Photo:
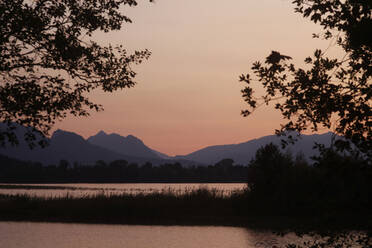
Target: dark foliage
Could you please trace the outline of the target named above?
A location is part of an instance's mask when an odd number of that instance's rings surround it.
[[[320,24],[324,31],[323,35],[313,34],[313,38],[323,38],[331,42],[326,51],[316,50],[313,56],[305,59],[306,67],[298,68],[289,61],[293,58],[274,51],[268,56],[264,63],[255,62],[252,67],[254,78],[249,74],[240,76],[240,81],[249,84],[242,91],[244,100],[248,103],[249,109],[242,111],[243,116],[249,116],[257,107],[274,102],[275,106],[288,121],[277,130],[277,134],[285,134],[289,131],[296,131],[300,133],[306,130],[318,131],[319,127],[325,127],[333,130],[333,132],[348,139],[336,141],[330,149],[319,146],[321,153],[313,167],[305,166],[303,162],[289,161],[285,166],[281,162],[285,156],[272,147],[262,148],[260,152],[266,154],[267,158],[263,159],[255,158],[249,172],[249,180],[252,185],[249,196],[252,203],[250,207],[259,212],[295,216],[309,216],[315,220],[322,219],[324,224],[319,230],[329,230],[325,238],[306,243],[305,247],[352,247],[358,244],[368,248],[372,245],[371,224],[366,228],[370,231],[360,237],[349,232],[332,233],[332,229],[345,227],[349,230],[357,227],[366,218],[371,218],[372,180],[371,166],[372,162],[372,79],[372,39],[370,33],[372,26],[372,1],[344,0],[346,1],[332,0],[323,1],[315,0],[294,0],[295,11],[314,22]],[[330,46],[337,46],[345,51],[342,59],[330,58],[325,55]],[[255,97],[251,81],[258,81],[266,91],[262,97]],[[334,150],[348,151],[348,155],[341,155]],[[283,143],[292,142],[296,139],[290,136]],[[287,247],[301,247],[291,245]]]
[[[279,148],[271,144],[261,148],[257,152],[256,157],[251,163],[248,170],[248,174],[249,196],[251,200],[250,208],[255,209],[263,214],[267,213],[294,216],[314,216],[328,218],[333,214],[340,215],[344,215],[344,219],[339,219],[340,223],[344,221],[355,214],[368,213],[372,206],[372,167],[363,160],[359,160],[350,156],[345,155],[341,155],[331,150],[325,151],[322,155],[318,157],[316,163],[310,166],[299,156],[293,160],[290,155],[282,154]]]
[[[351,247],[360,244],[364,247],[370,247],[372,240],[371,232],[372,226],[372,218],[370,210],[372,206],[372,166],[362,159],[348,155],[343,155],[331,149],[323,149],[315,164],[309,166],[300,154],[294,160],[290,155],[281,153],[277,146],[270,144],[257,150],[256,158],[251,163],[248,170],[248,179],[249,191],[247,195],[249,204],[248,211],[262,216],[285,216],[298,220],[289,228],[300,235],[306,234],[313,236],[313,241],[304,243],[304,247]],[[298,248],[303,246],[290,245],[287,247]],[[354,232],[357,230],[368,231],[362,233]],[[309,225],[313,228],[308,229]]]
[[[46,140],[42,138],[46,136],[54,123],[70,114],[77,116],[87,116],[90,109],[98,111],[103,107],[87,99],[86,94],[97,88],[109,92],[134,86],[136,73],[131,69],[131,65],[140,63],[150,55],[149,50],[137,51],[133,54],[128,54],[122,46],[103,46],[92,40],[92,34],[96,31],[107,32],[120,29],[124,22],[132,22],[129,18],[122,14],[120,8],[124,6],[134,6],[138,3],[134,0],[109,0],[105,1],[97,0],[88,1],[52,0],[38,0],[34,1],[18,0],[0,0],[0,121],[8,124],[7,128],[0,130],[0,144],[4,145],[8,143],[15,144],[19,142],[14,131],[16,127],[15,123],[24,126],[30,127],[24,136],[25,141],[32,147],[36,145],[45,146]]]
[[[252,67],[254,78],[248,74],[240,76],[240,80],[248,84],[242,91],[243,97],[248,104],[250,109],[242,111],[243,116],[249,116],[254,109],[264,104],[275,103],[275,108],[289,121],[276,132],[280,134],[286,131],[291,131],[295,130],[300,132],[310,129],[316,132],[320,126],[333,129],[336,134],[347,138],[348,142],[339,141],[336,145],[339,149],[351,149],[350,142],[371,159],[372,155],[372,112],[371,108],[372,87],[371,83],[372,71],[372,41],[370,33],[372,26],[371,12],[372,6],[372,1],[362,1],[348,0],[344,1],[332,0],[325,1],[311,0],[294,0],[295,10],[306,18],[310,18],[313,22],[318,23],[324,28],[323,38],[331,41],[330,45],[336,45],[343,49],[345,53],[343,59],[335,59],[326,57],[326,51],[316,50],[313,56],[305,59],[306,68],[298,68],[290,62],[291,58],[274,51],[266,58],[265,63],[255,62]],[[262,84],[266,92],[263,96],[258,98],[254,96],[254,91],[252,87],[252,81],[257,81]]]

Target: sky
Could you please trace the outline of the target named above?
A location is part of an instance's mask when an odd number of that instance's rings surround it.
[[[292,57],[295,64],[302,65],[305,58],[313,53],[316,48],[326,49],[330,42],[312,38],[312,34],[322,32],[321,27],[295,13],[291,0],[158,0],[153,3],[139,0],[139,5],[134,8],[123,8],[123,12],[133,20],[133,24],[125,24],[121,30],[108,33],[96,33],[93,38],[102,44],[122,44],[129,51],[148,49],[153,53],[149,60],[134,68],[137,73],[137,85],[133,88],[110,93],[99,91],[92,92],[89,96],[94,102],[102,104],[105,110],[101,112],[92,112],[90,117],[69,117],[57,124],[54,128],[75,132],[87,138],[102,130],[108,133],[117,133],[123,136],[133,135],[139,138],[151,148],[170,155],[183,155],[211,145],[240,143],[267,135],[272,135],[283,121],[281,115],[270,106],[260,108],[250,116],[245,118],[239,114],[246,106],[239,91],[245,86],[239,82],[239,75],[249,73],[253,62],[262,61],[274,50]],[[255,87],[258,94],[260,90],[258,83]],[[337,55],[338,51],[328,51]]]

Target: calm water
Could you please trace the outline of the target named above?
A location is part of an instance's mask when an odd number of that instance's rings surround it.
[[[190,227],[174,226],[170,227],[164,226],[136,226],[114,225],[97,225],[46,223],[8,222],[0,222],[0,248],[81,248],[85,247],[94,248],[195,248],[240,248],[271,247],[275,245],[280,245],[289,240],[294,238],[293,234],[283,238],[277,237],[270,233],[260,233],[242,228],[226,227]]]
[[[4,189],[0,188],[0,193],[5,194],[26,194],[35,196],[50,197],[62,197],[68,195],[72,197],[80,197],[101,194],[107,194],[105,195],[128,193],[132,194],[145,193],[145,194],[154,192],[171,191],[178,193],[182,193],[191,190],[202,188],[214,189],[222,192],[225,194],[229,194],[234,191],[239,190],[243,190],[247,185],[243,183],[226,183],[222,184],[210,183],[204,184],[194,183],[176,184],[154,183],[140,183],[136,184],[7,184],[10,185],[15,185],[20,187],[16,189]],[[41,186],[37,189],[29,188],[28,186]]]
[[[280,238],[271,233],[255,232],[244,228],[224,227],[209,227],[157,226],[98,225],[43,223],[12,222],[0,222],[0,248],[80,248],[84,247],[95,248],[171,248],[202,248],[206,247],[219,248],[236,248],[272,247],[296,238],[289,236]],[[245,189],[245,184],[232,183],[228,184],[59,184],[35,185],[17,184],[18,189],[0,189],[0,193],[13,194],[26,194],[47,197],[56,197],[69,195],[75,197],[98,194],[145,193],[158,192],[171,190],[180,193],[200,188],[214,189],[228,194],[234,191]],[[37,189],[30,189],[30,186],[41,186]],[[57,187],[57,189],[46,189],[49,187]]]

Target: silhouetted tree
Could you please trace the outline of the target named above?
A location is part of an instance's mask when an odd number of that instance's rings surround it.
[[[98,160],[97,162],[96,160],[95,166],[98,167],[105,167],[106,166],[106,162],[102,160]]]
[[[321,25],[325,29],[323,37],[338,46],[343,49],[345,53],[343,59],[332,59],[325,56],[326,51],[316,50],[313,57],[305,58],[306,68],[296,68],[295,64],[289,63],[291,57],[283,55],[278,52],[274,51],[266,58],[265,63],[255,62],[252,67],[253,73],[266,91],[264,95],[258,98],[254,96],[254,90],[251,86],[253,78],[248,74],[240,76],[240,80],[248,84],[242,91],[244,100],[248,103],[250,109],[242,111],[243,116],[249,116],[254,109],[263,104],[267,105],[271,102],[275,102],[275,108],[289,121],[276,133],[295,130],[300,132],[310,129],[316,132],[320,126],[333,129],[336,133],[345,137],[371,158],[372,154],[372,112],[371,108],[372,86],[371,82],[372,70],[372,36],[370,35],[372,27],[371,9],[372,1],[360,1],[348,0],[342,1],[294,0],[295,11]],[[339,140],[335,145],[341,149],[350,148],[349,143]],[[321,35],[313,35],[318,38]]]
[[[60,160],[59,165],[58,167],[62,170],[65,170],[63,171],[67,170],[70,164],[69,163],[67,160]]]
[[[248,185],[251,190],[260,194],[271,194],[281,185],[282,185],[281,181],[287,176],[288,168],[293,165],[292,159],[288,154],[283,154],[277,146],[271,143],[267,145],[258,149],[256,153],[255,158],[250,162],[248,170]]]
[[[46,136],[54,123],[70,114],[77,116],[88,116],[88,109],[102,110],[102,106],[90,101],[86,96],[90,91],[99,88],[107,92],[134,86],[136,73],[131,69],[131,65],[140,63],[151,55],[148,50],[134,52],[130,54],[121,46],[103,46],[90,39],[95,31],[108,32],[112,30],[119,30],[124,22],[132,22],[129,18],[122,14],[120,10],[122,6],[137,6],[137,0],[94,0],[88,1],[78,0],[74,1],[66,0],[37,0],[33,1],[21,0],[0,0],[0,121],[8,124],[7,128],[0,130],[0,144],[10,143],[17,144],[18,140],[14,131],[15,123],[30,127],[25,136],[25,140],[31,147],[37,145],[45,145],[45,139],[41,138]]]
[[[128,163],[126,160],[114,160],[116,161],[112,161],[110,164],[111,167],[119,167],[123,168],[127,167]]]
[[[215,164],[215,166],[224,168],[228,168],[233,166],[234,162],[234,160],[232,159],[227,158],[229,159],[223,159]]]
[[[295,179],[292,187],[287,187],[285,192],[278,190],[284,184],[283,180],[274,190],[282,196],[289,194],[289,198],[299,206],[312,206],[308,212],[323,214],[331,209],[337,212],[349,214],[353,211],[359,212],[368,216],[365,206],[370,206],[369,196],[370,192],[370,166],[362,167],[363,163],[371,163],[372,157],[372,112],[371,107],[372,99],[372,36],[370,35],[372,27],[372,1],[339,0],[294,0],[295,11],[321,25],[324,30],[322,37],[330,41],[330,46],[336,45],[345,51],[342,59],[329,58],[325,55],[328,48],[324,51],[316,50],[313,56],[305,59],[306,68],[298,68],[293,64],[289,62],[292,58],[275,51],[268,56],[264,63],[256,62],[252,65],[253,74],[257,77],[252,79],[249,74],[241,76],[239,80],[248,84],[242,91],[244,100],[248,103],[249,109],[241,111],[243,116],[248,116],[258,107],[264,104],[275,103],[275,108],[289,121],[276,131],[279,135],[294,130],[300,133],[308,129],[316,132],[320,126],[333,129],[335,133],[345,137],[347,141],[337,140],[334,145],[340,150],[351,150],[350,142],[355,145],[363,154],[364,162],[359,161],[354,157],[341,156],[330,149],[323,149],[323,154],[318,158],[316,167],[312,169],[297,165],[293,173],[300,179]],[[336,233],[324,242],[315,239],[314,243],[307,243],[304,247],[340,247],[355,239],[348,233],[347,235]],[[256,80],[262,84],[266,92],[259,98],[254,95],[254,91],[251,86],[252,80]],[[369,231],[363,240],[368,240],[363,247],[370,247],[371,235]],[[286,178],[294,170],[287,170]],[[318,38],[322,35],[313,34],[314,38]],[[287,247],[302,247],[290,245]],[[270,202],[281,203],[276,200]],[[268,178],[267,174],[261,177]],[[308,196],[303,198],[300,194]]]

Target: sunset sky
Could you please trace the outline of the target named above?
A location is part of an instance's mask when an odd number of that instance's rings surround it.
[[[94,38],[104,44],[122,44],[130,51],[148,48],[152,53],[151,58],[135,68],[138,73],[137,84],[134,88],[113,93],[93,92],[90,96],[91,100],[104,106],[105,112],[94,113],[88,118],[69,118],[57,124],[56,128],[79,133],[86,138],[102,130],[108,133],[117,133],[124,136],[131,134],[143,140],[145,144],[152,148],[169,155],[186,154],[210,145],[237,143],[243,142],[266,135],[271,135],[281,122],[281,116],[270,107],[262,108],[246,119],[239,112],[246,107],[240,92],[244,85],[237,80],[242,73],[248,73],[253,61],[262,60],[273,50],[292,56],[296,64],[302,64],[303,59],[312,53],[315,48],[327,49],[329,42],[311,38],[313,33],[321,33],[321,28],[295,13],[290,0],[157,0],[154,4],[142,0],[137,7],[122,9],[134,22],[123,26],[122,30],[105,34],[96,34]]]

